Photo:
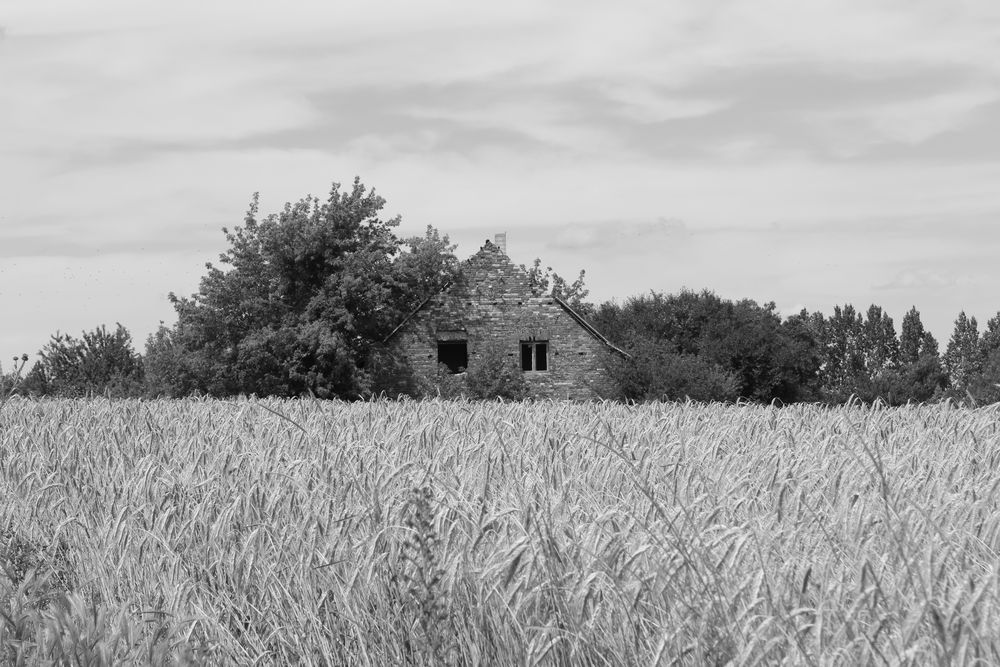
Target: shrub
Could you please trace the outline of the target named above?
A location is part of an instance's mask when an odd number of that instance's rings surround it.
[[[131,335],[125,327],[119,324],[113,333],[102,326],[92,331],[83,333],[80,339],[67,334],[56,333],[40,352],[41,361],[30,375],[39,374],[34,382],[44,393],[70,397],[103,394],[116,397],[137,396],[142,393],[143,373],[142,359],[133,349]]]
[[[512,400],[522,400],[528,396],[529,391],[522,372],[516,364],[517,360],[505,354],[501,347],[494,343],[486,343],[480,351],[477,358],[466,373],[466,384],[470,397],[478,399],[487,399],[500,398]]]
[[[466,374],[453,374],[445,364],[438,364],[433,374],[416,374],[412,380],[412,393],[421,398],[436,398],[453,399],[465,397],[469,394],[466,382]]]
[[[608,365],[611,376],[618,388],[619,398],[632,401],[665,400],[733,401],[739,396],[739,384],[735,375],[695,355],[679,354],[649,344],[636,351],[631,359],[612,358]]]

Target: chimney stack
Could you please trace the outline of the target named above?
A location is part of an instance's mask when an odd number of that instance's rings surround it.
[[[494,244],[506,255],[507,253],[507,242],[506,233],[495,233]]]

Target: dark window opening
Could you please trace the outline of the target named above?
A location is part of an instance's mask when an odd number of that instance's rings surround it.
[[[548,371],[547,357],[548,347],[547,342],[532,342],[521,342],[521,366],[523,371]]]
[[[468,350],[466,341],[448,341],[446,342],[438,341],[438,363],[446,365],[450,373],[454,374],[464,372],[468,366]]]
[[[529,371],[533,370],[532,355],[532,346],[528,343],[521,343],[521,365],[523,371]]]

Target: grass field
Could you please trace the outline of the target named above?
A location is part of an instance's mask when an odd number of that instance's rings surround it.
[[[857,664],[1000,663],[1000,508],[1000,410],[927,407],[897,409],[688,405],[401,403],[325,403],[302,401],[14,401],[0,411],[0,492],[6,500],[0,530],[6,576],[0,576],[0,662],[154,663],[456,664]]]

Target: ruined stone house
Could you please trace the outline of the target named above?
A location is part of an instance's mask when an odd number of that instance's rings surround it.
[[[625,355],[563,300],[533,289],[527,271],[511,262],[505,251],[505,235],[497,235],[496,243],[487,242],[480,250],[463,264],[457,280],[443,291],[427,299],[399,324],[386,340],[393,355],[412,377],[432,377],[440,373],[462,374],[475,366],[480,357],[491,345],[522,372],[531,394],[536,397],[582,399],[602,398],[611,394],[612,388],[606,367],[612,355]]]

